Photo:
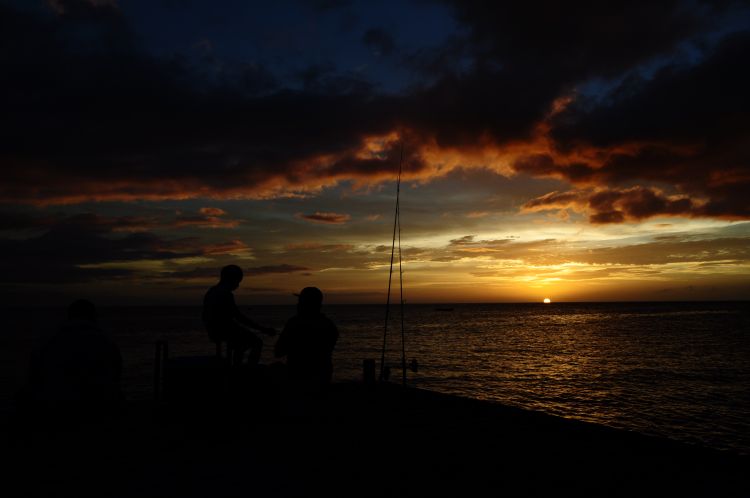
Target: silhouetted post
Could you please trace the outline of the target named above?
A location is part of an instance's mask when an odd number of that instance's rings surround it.
[[[154,373],[154,401],[157,402],[161,400],[163,396],[164,373],[166,368],[167,350],[167,343],[164,341],[157,341],[155,344]]]
[[[391,372],[391,367],[389,366],[385,366],[381,368],[381,377],[382,377],[381,381],[388,382],[390,378]]]
[[[226,354],[226,364],[231,367],[235,364],[234,360],[234,356],[235,350],[230,345],[227,341]],[[223,356],[222,352],[223,348],[222,347],[223,341],[220,340],[215,342],[216,348],[216,357],[218,360],[222,360]]]
[[[363,362],[363,381],[365,385],[370,385],[375,383],[375,373],[376,367],[374,359],[364,359]]]
[[[160,395],[160,380],[161,358],[161,344],[158,340],[155,344],[154,371],[153,374],[153,390],[154,402],[158,402]]]
[[[166,398],[168,396],[169,380],[168,355],[168,342],[164,340],[163,344],[162,357],[162,397]]]
[[[230,345],[228,341],[227,343],[227,363],[229,367],[235,366],[236,362],[235,361],[235,349],[230,347]]]

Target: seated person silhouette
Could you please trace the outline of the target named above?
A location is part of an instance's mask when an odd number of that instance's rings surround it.
[[[95,415],[107,412],[111,413],[121,406],[123,398],[120,386],[122,359],[118,346],[98,327],[96,307],[90,301],[81,299],[74,302],[67,309],[67,319],[55,335],[32,355],[27,400],[38,410],[66,411],[72,414]]]
[[[288,376],[293,383],[314,395],[325,394],[331,381],[333,369],[332,356],[338,337],[338,330],[334,323],[321,312],[323,294],[317,287],[306,287],[298,295],[297,315],[288,320],[276,344],[274,353],[277,358],[286,357]]]
[[[233,292],[239,285],[243,278],[243,273],[240,267],[236,265],[229,265],[222,268],[219,283],[212,287],[206,292],[203,303],[202,318],[210,338],[215,342],[226,341],[229,347],[233,352],[233,363],[238,366],[242,363],[244,352],[249,350],[248,359],[248,365],[257,365],[260,359],[263,341],[248,329],[255,329],[272,337],[277,332],[272,328],[261,326],[241,313],[235,304]]]

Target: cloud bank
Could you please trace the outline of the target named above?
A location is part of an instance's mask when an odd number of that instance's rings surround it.
[[[346,181],[366,185],[394,179],[402,141],[406,152],[404,178],[425,182],[459,168],[486,168],[504,175],[525,174],[566,180],[574,190],[529,200],[523,210],[569,207],[587,213],[592,223],[616,223],[663,215],[733,219],[750,219],[746,194],[750,189],[750,125],[748,104],[750,33],[739,21],[749,8],[745,2],[636,2],[572,6],[549,2],[446,2],[464,30],[433,51],[430,65],[418,53],[402,54],[388,31],[375,27],[363,34],[363,42],[398,64],[411,64],[425,76],[405,92],[387,93],[334,67],[311,66],[302,89],[288,88],[261,63],[227,64],[219,75],[208,79],[196,65],[179,57],[154,56],[143,49],[116,2],[56,0],[44,11],[0,5],[0,42],[3,46],[0,100],[5,113],[0,123],[0,198],[1,202],[43,205],[106,201],[261,198],[307,194]],[[232,226],[221,213],[205,211],[180,222],[217,226]],[[346,219],[320,212],[306,217],[314,221],[341,223]]]

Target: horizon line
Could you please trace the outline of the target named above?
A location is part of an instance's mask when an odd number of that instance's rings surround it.
[[[576,301],[572,300],[564,301],[552,301],[548,304],[541,301],[493,301],[459,302],[442,301],[438,302],[404,302],[404,305],[417,306],[434,306],[443,307],[447,305],[454,306],[487,305],[510,305],[533,304],[544,305],[567,304],[677,304],[700,303],[750,303],[750,299],[694,299],[690,300],[622,300]],[[201,307],[203,304],[180,304],[176,303],[168,304],[142,304],[108,304],[96,305],[101,308],[132,307]],[[64,308],[68,304],[60,305],[44,304],[38,305],[15,304],[4,306],[9,309],[18,308]],[[386,303],[353,303],[323,303],[323,308],[330,306],[386,306]],[[238,303],[238,307],[245,308],[256,306],[295,306],[295,303],[270,303],[242,304]],[[400,303],[391,303],[391,306],[397,307]]]

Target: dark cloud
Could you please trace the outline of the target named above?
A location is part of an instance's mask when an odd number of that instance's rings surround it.
[[[450,240],[449,245],[454,246],[461,246],[465,245],[474,244],[475,235],[467,235],[460,238]]]
[[[402,59],[404,66],[428,77],[442,77],[447,74],[458,74],[470,68],[465,67],[473,62],[470,57],[471,52],[470,45],[466,39],[451,34],[440,46],[424,47],[419,47],[404,55]]]
[[[560,192],[554,191],[529,201],[522,207],[528,210],[555,209],[563,209],[569,207],[578,205],[582,200],[584,196],[582,192],[578,191],[574,191]]]
[[[516,271],[519,275],[528,275],[530,271],[528,265],[552,265],[553,268],[535,269],[531,272],[535,275],[551,274],[565,272],[564,277],[576,280],[609,275],[610,269],[615,275],[625,271],[633,275],[645,275],[664,272],[664,269],[651,268],[647,265],[664,265],[680,263],[698,264],[702,266],[746,264],[750,262],[750,238],[748,234],[748,223],[741,223],[727,229],[698,235],[679,233],[658,237],[648,242],[619,244],[601,247],[590,247],[555,239],[544,239],[525,242],[504,239],[496,240],[475,241],[471,235],[452,240],[444,248],[433,251],[432,261],[451,262],[464,258],[471,259],[516,261],[519,265],[500,270],[489,270],[481,276],[494,276]],[[617,265],[610,268],[586,268],[574,273],[553,266],[567,263],[591,265]]]
[[[311,94],[343,95],[354,94],[362,97],[370,95],[373,89],[372,84],[355,73],[338,71],[335,65],[331,62],[317,64],[313,64],[298,72],[296,76],[302,84],[305,91]]]
[[[420,251],[423,257],[435,262],[452,262],[466,258],[477,258],[493,260],[521,260],[529,264],[555,264],[560,263],[559,254],[563,244],[555,239],[546,239],[524,242],[519,241],[514,235],[504,239],[482,240],[476,240],[474,235],[468,235],[459,238],[450,240],[448,245],[441,250],[425,251]]]
[[[486,167],[481,157],[469,165],[465,154],[486,148],[498,150],[534,139],[556,103],[592,78],[615,78],[636,73],[637,65],[667,58],[686,41],[699,42],[735,4],[691,2],[629,2],[564,5],[554,2],[448,2],[464,30],[429,58],[429,77],[397,95],[383,95],[359,73],[343,71],[322,59],[299,74],[302,90],[285,89],[262,63],[224,63],[200,68],[183,58],[146,55],[113,1],[56,0],[47,15],[0,5],[0,44],[12,48],[1,53],[0,119],[0,199],[9,202],[41,204],[107,200],[268,197],[298,191],[314,191],[342,180],[374,182],[393,177],[399,149],[395,146],[400,135],[411,155],[405,166],[406,177],[423,178],[444,174],[457,165]],[[747,67],[747,35],[739,34],[720,43],[692,66],[668,65],[647,79],[627,78],[606,102],[575,102],[549,122],[558,153],[599,148],[596,162],[582,154],[573,162],[549,153],[528,152],[515,163],[514,169],[592,186],[666,183],[698,200],[690,207],[649,197],[643,189],[639,207],[596,211],[594,221],[620,221],[658,211],[701,213],[706,216],[748,217],[748,208],[741,195],[748,190]],[[394,48],[385,31],[370,30],[363,41],[384,52]],[[443,152],[457,155],[450,167],[443,165]]]
[[[250,248],[247,244],[240,240],[235,239],[228,242],[202,245],[201,249],[202,253],[206,255],[213,256],[226,254],[233,255],[242,255],[251,252]]]
[[[687,214],[694,207],[692,202],[689,198],[668,199],[649,189],[637,187],[623,191],[604,191],[595,193],[588,199],[588,203],[597,213],[590,218],[593,223],[604,222],[611,222],[608,217],[615,216],[620,221],[626,218],[637,220],[657,215],[666,215]]]
[[[395,51],[395,42],[392,36],[387,31],[382,28],[370,28],[362,35],[362,42],[367,46],[372,49],[376,56],[389,56]]]
[[[706,205],[696,202],[686,196],[669,196],[658,190],[638,186],[625,189],[616,189],[574,190],[563,192],[552,192],[526,202],[522,209],[526,211],[557,210],[572,209],[576,211],[587,212],[591,222],[596,224],[619,223],[626,221],[637,221],[651,217],[660,216],[707,217]]]
[[[233,228],[239,225],[241,221],[227,217],[227,212],[213,208],[202,208],[196,213],[188,213],[180,212],[173,217],[156,216],[105,216],[89,212],[70,215],[41,213],[34,215],[22,212],[0,212],[0,231],[37,230],[46,230],[60,225],[81,227],[87,230],[102,232],[143,232],[161,228],[179,228],[186,227],[209,228]]]
[[[153,228],[174,226],[150,218],[132,217],[106,217],[90,213],[71,215],[34,216],[21,214],[3,213],[0,218],[2,228],[24,234],[26,230],[32,230],[32,236],[5,238],[0,238],[0,272],[3,284],[14,283],[74,283],[136,276],[143,277],[142,270],[137,270],[136,263],[144,261],[157,261],[166,263],[183,258],[197,257],[246,256],[252,252],[249,246],[240,240],[207,243],[195,237],[166,238],[148,231]]]
[[[615,76],[634,65],[655,55],[669,51],[685,38],[706,27],[715,11],[710,3],[669,1],[663,2],[635,2],[562,3],[551,0],[533,1],[491,2],[458,0],[451,3],[458,17],[470,28],[470,39],[475,46],[479,64],[491,65],[499,63],[516,72],[522,71],[540,75],[544,74],[556,84],[580,81],[592,76]]]
[[[350,6],[352,4],[352,0],[297,0],[301,3],[309,6],[319,11],[327,11],[332,10],[339,9]]]
[[[10,231],[34,229],[45,228],[50,226],[56,222],[56,217],[52,216],[36,216],[25,213],[5,212],[0,212],[0,231]]]
[[[350,93],[364,91],[359,84],[342,76],[319,77],[310,93],[284,91],[262,98],[251,98],[222,81],[206,82],[185,61],[156,59],[139,52],[123,26],[106,35],[118,39],[120,47],[108,51],[105,46],[88,52],[70,46],[66,19],[48,19],[0,6],[3,14],[0,29],[3,45],[17,49],[3,52],[2,102],[6,118],[0,124],[3,135],[0,156],[3,166],[1,196],[8,201],[40,203],[51,202],[79,202],[83,200],[183,198],[201,196],[241,196],[281,188],[302,188],[330,177],[325,163],[309,169],[309,160],[360,148],[364,135],[389,132],[395,124],[369,109],[374,107],[364,95]],[[319,116],[326,115],[325,126],[320,126]],[[393,165],[382,160],[381,169]]]
[[[203,228],[233,228],[239,225],[241,221],[225,217],[227,214],[224,210],[217,208],[205,207],[200,209],[197,214],[179,214],[174,221],[174,226],[177,227],[191,226]]]
[[[745,197],[750,189],[750,153],[747,144],[750,139],[750,101],[747,90],[750,86],[750,66],[739,62],[750,49],[750,30],[729,36],[706,54],[704,60],[693,65],[677,64],[668,65],[649,78],[633,78],[622,83],[605,105],[592,106],[585,98],[559,115],[552,133],[561,147],[585,149],[589,147],[613,150],[601,162],[566,164],[544,157],[516,165],[516,169],[536,174],[555,175],[575,183],[602,185],[630,184],[637,181],[665,186],[690,198],[672,202],[646,188],[623,190],[600,195],[606,203],[609,196],[619,197],[624,210],[619,220],[616,212],[602,213],[601,221],[616,221],[666,214],[744,219],[750,218],[750,205]]]
[[[347,214],[334,213],[330,212],[316,212],[312,214],[298,214],[297,217],[314,223],[331,224],[343,224],[347,222],[351,219],[351,216]]]
[[[311,270],[310,268],[302,266],[286,264],[280,264],[278,265],[271,265],[255,267],[246,268],[244,272],[248,275],[252,275],[279,274],[306,272]]]
[[[554,134],[560,141],[572,141],[584,137],[590,143],[597,146],[607,146],[626,142],[661,141],[692,144],[698,141],[719,139],[742,122],[750,108],[746,90],[750,79],[750,67],[737,63],[750,45],[750,31],[745,30],[728,36],[712,48],[705,48],[694,63],[678,62],[668,64],[649,77],[635,75],[623,81],[602,104],[594,106],[585,98],[569,107],[558,116],[559,123]]]
[[[205,279],[214,278],[218,281],[220,277],[220,268],[210,267],[196,267],[190,270],[182,270],[170,271],[166,276],[170,279],[186,280],[199,279]],[[160,275],[157,279],[164,280],[165,285],[171,284],[171,281],[164,279],[164,276]],[[205,289],[204,285],[196,288]]]
[[[573,262],[591,264],[646,265],[657,265],[675,263],[713,262],[722,261],[733,264],[750,262],[750,238],[717,238],[716,239],[694,240],[658,241],[640,244],[612,247],[596,248],[585,251],[573,252],[567,254],[568,259]]]
[[[347,252],[353,250],[354,246],[351,244],[323,244],[315,242],[310,242],[302,243],[287,244],[284,249],[287,251],[306,251],[327,253],[332,252]]]
[[[37,230],[46,230],[57,227],[76,227],[85,230],[99,233],[106,232],[132,232],[145,231],[163,224],[154,218],[135,216],[126,216],[108,217],[89,212],[70,215],[66,215],[58,213],[47,213],[31,214],[23,212],[0,212],[0,231]]]
[[[231,71],[221,75],[225,79],[224,84],[230,87],[235,84],[235,88],[247,96],[255,96],[268,93],[278,89],[280,84],[276,77],[272,72],[262,65],[246,63],[242,63],[231,67]],[[231,78],[235,79],[234,83]]]
[[[469,235],[456,239],[449,240],[449,247],[488,247],[486,248],[501,246],[512,242],[514,237],[510,236],[504,239],[486,240],[475,240],[475,235]]]
[[[184,280],[185,279],[200,279],[202,280],[215,278],[217,281],[220,277],[220,272],[221,268],[213,266],[209,267],[196,267],[190,270],[177,270],[169,272],[166,276],[170,279]],[[278,265],[270,265],[246,268],[244,272],[246,276],[254,276],[278,274],[286,274],[306,272],[311,268],[296,265],[284,264]],[[243,284],[242,289],[246,292],[254,287],[248,286]],[[257,290],[274,290],[272,289],[267,289],[255,288]]]
[[[57,14],[71,18],[87,20],[92,19],[98,20],[105,19],[110,19],[115,16],[119,15],[118,5],[116,0],[47,0],[45,4]]]
[[[106,230],[96,224],[88,226],[76,221],[57,225],[40,236],[24,239],[0,239],[0,271],[4,283],[53,283],[82,282],[99,279],[117,278],[132,275],[132,269],[108,268],[102,264],[116,262],[131,262],[141,260],[167,260],[184,257],[197,256],[202,254],[196,241],[192,239],[165,240],[153,234],[142,232],[118,236],[109,235]]]
[[[521,96],[522,103],[493,109],[493,98],[485,99],[488,110],[523,131],[523,115],[531,119],[525,123],[529,130],[541,118],[542,110],[532,107],[543,102],[548,111],[552,96],[561,97],[589,78],[612,78],[624,74],[631,74],[607,100],[599,94],[576,101],[552,120],[552,133],[560,152],[578,151],[561,161],[544,154],[521,156],[514,166],[517,171],[562,178],[578,184],[601,185],[644,183],[643,188],[619,196],[623,211],[596,208],[590,219],[596,222],[617,222],[664,214],[747,219],[750,209],[742,194],[750,189],[750,155],[745,145],[750,137],[747,89],[750,85],[748,65],[741,62],[748,49],[748,31],[731,35],[696,60],[668,63],[649,78],[637,76],[639,64],[654,62],[659,57],[669,61],[674,51],[687,41],[710,47],[702,36],[713,27],[731,3],[642,2],[565,5],[553,2],[498,3],[462,2],[454,4],[459,17],[470,29],[477,69],[467,79],[490,82],[494,73],[506,79],[497,91]],[[697,201],[671,199],[648,187],[650,183],[678,187],[671,194],[687,194]],[[483,127],[496,137],[514,135],[488,117]],[[461,123],[471,137],[481,132],[474,127],[484,118],[481,109],[470,122]],[[469,94],[486,96],[489,92],[478,87]],[[444,91],[446,101],[462,85]],[[507,87],[517,77],[524,89]],[[448,84],[449,79],[443,79],[432,91]],[[584,154],[594,147],[599,148],[598,154]],[[486,78],[474,79],[485,70]],[[588,155],[593,161],[580,160]]]
[[[684,38],[705,28],[713,11],[710,7],[701,5],[691,9],[679,2],[650,3],[646,2],[603,2],[596,4],[562,4],[552,1],[508,2],[450,1],[459,20],[469,29],[468,50],[473,63],[472,71],[459,74],[448,67],[448,75],[422,94],[415,96],[414,117],[420,129],[433,129],[441,143],[450,144],[476,142],[478,137],[489,135],[500,142],[529,136],[535,124],[543,118],[556,99],[571,91],[575,85],[594,77],[613,77],[637,64],[674,49]]]

